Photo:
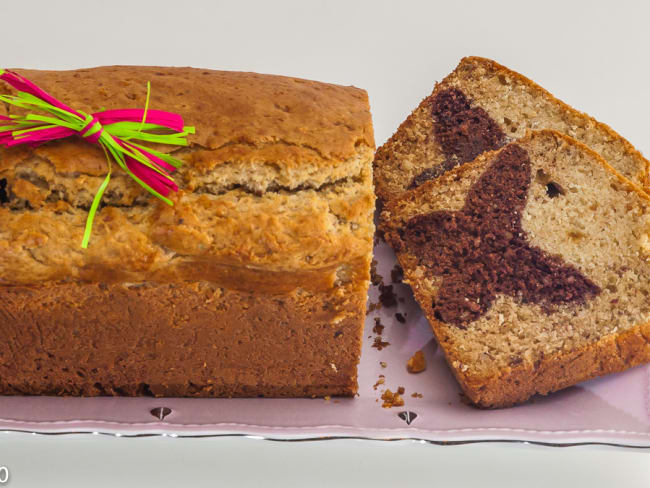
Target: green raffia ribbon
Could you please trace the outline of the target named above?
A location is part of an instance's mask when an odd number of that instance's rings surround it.
[[[149,109],[150,83],[147,81],[147,95],[144,109],[106,110],[90,114],[72,109],[56,99],[22,76],[7,70],[0,70],[0,79],[8,83],[17,90],[17,95],[0,95],[0,101],[28,111],[25,115],[0,116],[0,145],[7,147],[22,144],[36,146],[54,140],[77,135],[89,142],[101,145],[107,160],[108,172],[98,189],[92,202],[87,218],[81,248],[87,248],[91,233],[93,222],[103,195],[110,181],[112,170],[111,157],[128,175],[149,192],[168,204],[173,205],[167,197],[170,191],[177,191],[178,187],[169,174],[182,165],[181,161],[168,154],[147,147],[134,141],[182,146],[188,146],[187,135],[195,133],[194,127],[186,127],[181,116],[170,112]]]

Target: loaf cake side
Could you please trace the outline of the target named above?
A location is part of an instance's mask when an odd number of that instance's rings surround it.
[[[647,191],[650,186],[650,163],[626,140],[608,126],[569,106],[529,79],[491,60],[477,57],[468,57],[462,59],[454,71],[436,85],[431,95],[425,98],[401,125],[393,136],[378,149],[374,162],[376,191],[380,200],[385,202],[397,197],[407,189],[416,187],[430,179],[434,179],[457,165],[471,161],[482,152],[497,149],[511,141],[524,136],[527,130],[551,129],[559,131],[580,141],[598,153],[619,172]]]
[[[18,71],[68,104],[82,110],[143,107],[147,81],[151,81],[151,108],[178,112],[197,129],[188,146],[171,152],[185,163],[174,176],[181,190],[171,195],[172,207],[151,197],[125,175],[115,172],[97,215],[89,249],[79,249],[89,204],[107,169],[102,151],[75,138],[33,148],[17,147],[0,150],[0,315],[4,335],[14,339],[2,346],[3,368],[0,390],[5,393],[42,394],[145,394],[187,396],[305,396],[355,393],[372,247],[374,198],[371,167],[374,145],[367,95],[359,89],[276,76],[180,68],[106,67],[66,72]]]
[[[195,397],[242,397],[250,396],[289,397],[339,395],[352,396],[357,390],[356,371],[361,343],[360,329],[365,307],[365,284],[361,276],[352,282],[319,292],[296,289],[283,293],[268,294],[230,289],[207,282],[113,284],[66,283],[36,286],[0,286],[0,314],[6,339],[0,362],[0,390],[3,394],[188,396]]]
[[[519,403],[537,393],[545,394],[597,376],[623,370],[650,361],[650,222],[647,217],[650,203],[647,195],[611,169],[605,161],[581,143],[554,131],[533,132],[495,152],[490,152],[412,190],[384,207],[379,224],[398,256],[407,280],[431,325],[452,370],[470,400],[481,407],[501,407]]]

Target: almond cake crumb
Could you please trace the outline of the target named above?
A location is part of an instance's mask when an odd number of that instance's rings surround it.
[[[426,368],[426,361],[423,353],[420,349],[419,351],[415,352],[413,356],[408,360],[406,366],[409,373],[414,374],[423,372]]]
[[[393,393],[389,388],[382,394],[381,398],[383,401],[382,408],[390,408],[398,406],[404,406],[404,401],[401,396],[398,392]]]

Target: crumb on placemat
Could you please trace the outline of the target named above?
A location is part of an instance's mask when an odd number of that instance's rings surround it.
[[[377,273],[377,261],[376,259],[372,259],[370,269],[371,283],[376,286],[382,284],[383,282],[383,277]]]
[[[379,317],[375,317],[374,320],[375,324],[373,327],[372,331],[377,334],[380,335],[382,334],[385,327],[381,322],[381,320]]]
[[[379,298],[380,301],[383,306],[389,308],[397,306],[397,297],[393,290],[393,285],[386,285],[380,284],[379,289],[380,293]]]
[[[374,311],[377,310],[381,309],[382,306],[380,302],[375,302],[377,303],[370,302],[367,310],[366,315],[368,315]]]
[[[423,398],[423,395],[420,393],[415,392],[411,394],[411,397],[416,398]]]
[[[385,376],[383,375],[379,375],[379,379],[377,381],[373,386],[373,390],[377,390],[377,387],[385,383]]]
[[[400,265],[396,263],[392,269],[391,272],[391,281],[396,284],[399,284],[403,282],[404,273],[403,270]]]
[[[418,351],[414,353],[412,357],[407,361],[407,371],[412,374],[422,373],[426,368],[426,360],[422,351],[418,349]]]
[[[383,361],[380,361],[380,365],[382,368],[386,368],[387,367],[387,363]]]
[[[375,348],[380,351],[384,348],[390,345],[390,342],[384,341],[382,337],[380,336],[376,336],[373,343],[371,347]]]
[[[404,401],[401,396],[398,392],[393,393],[389,388],[382,393],[381,399],[383,399],[382,408],[390,408],[398,406],[404,406]]]
[[[377,230],[373,238],[373,245],[376,246],[381,243],[385,242],[385,240],[382,232],[378,229]]]

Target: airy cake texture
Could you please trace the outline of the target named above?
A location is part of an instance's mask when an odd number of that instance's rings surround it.
[[[588,147],[556,131],[535,131],[497,151],[489,152],[409,191],[383,207],[380,226],[398,256],[407,280],[427,317],[455,375],[470,400],[483,407],[500,407],[522,402],[535,393],[545,394],[590,378],[622,370],[650,360],[650,199]]]
[[[75,137],[33,148],[19,146],[0,150],[0,329],[4,338],[0,346],[0,394],[33,394],[199,396],[297,396],[354,395],[372,248],[374,200],[371,163],[375,145],[367,97],[363,90],[286,77],[184,68],[134,67],[105,67],[72,71],[15,70],[73,108],[86,111],[144,107],[147,81],[151,81],[151,108],[177,112],[196,129],[187,148],[172,147],[173,154],[186,162],[175,175],[181,191],[171,194],[172,207],[150,196],[124,173],[115,171],[95,221],[89,248],[83,251],[80,244],[90,202],[108,170],[102,150]],[[1,106],[0,113],[7,115],[9,107]]]
[[[525,77],[491,60],[475,57],[462,58],[456,69],[437,85],[430,96],[426,97],[385,144],[378,149],[374,162],[376,191],[380,200],[386,202],[430,179],[434,179],[456,166],[472,160],[484,151],[494,150],[524,135],[528,130],[553,129],[575,138],[601,155],[610,165],[637,185],[647,190],[650,186],[650,163],[627,141],[606,125],[558,100],[541,87]]]

